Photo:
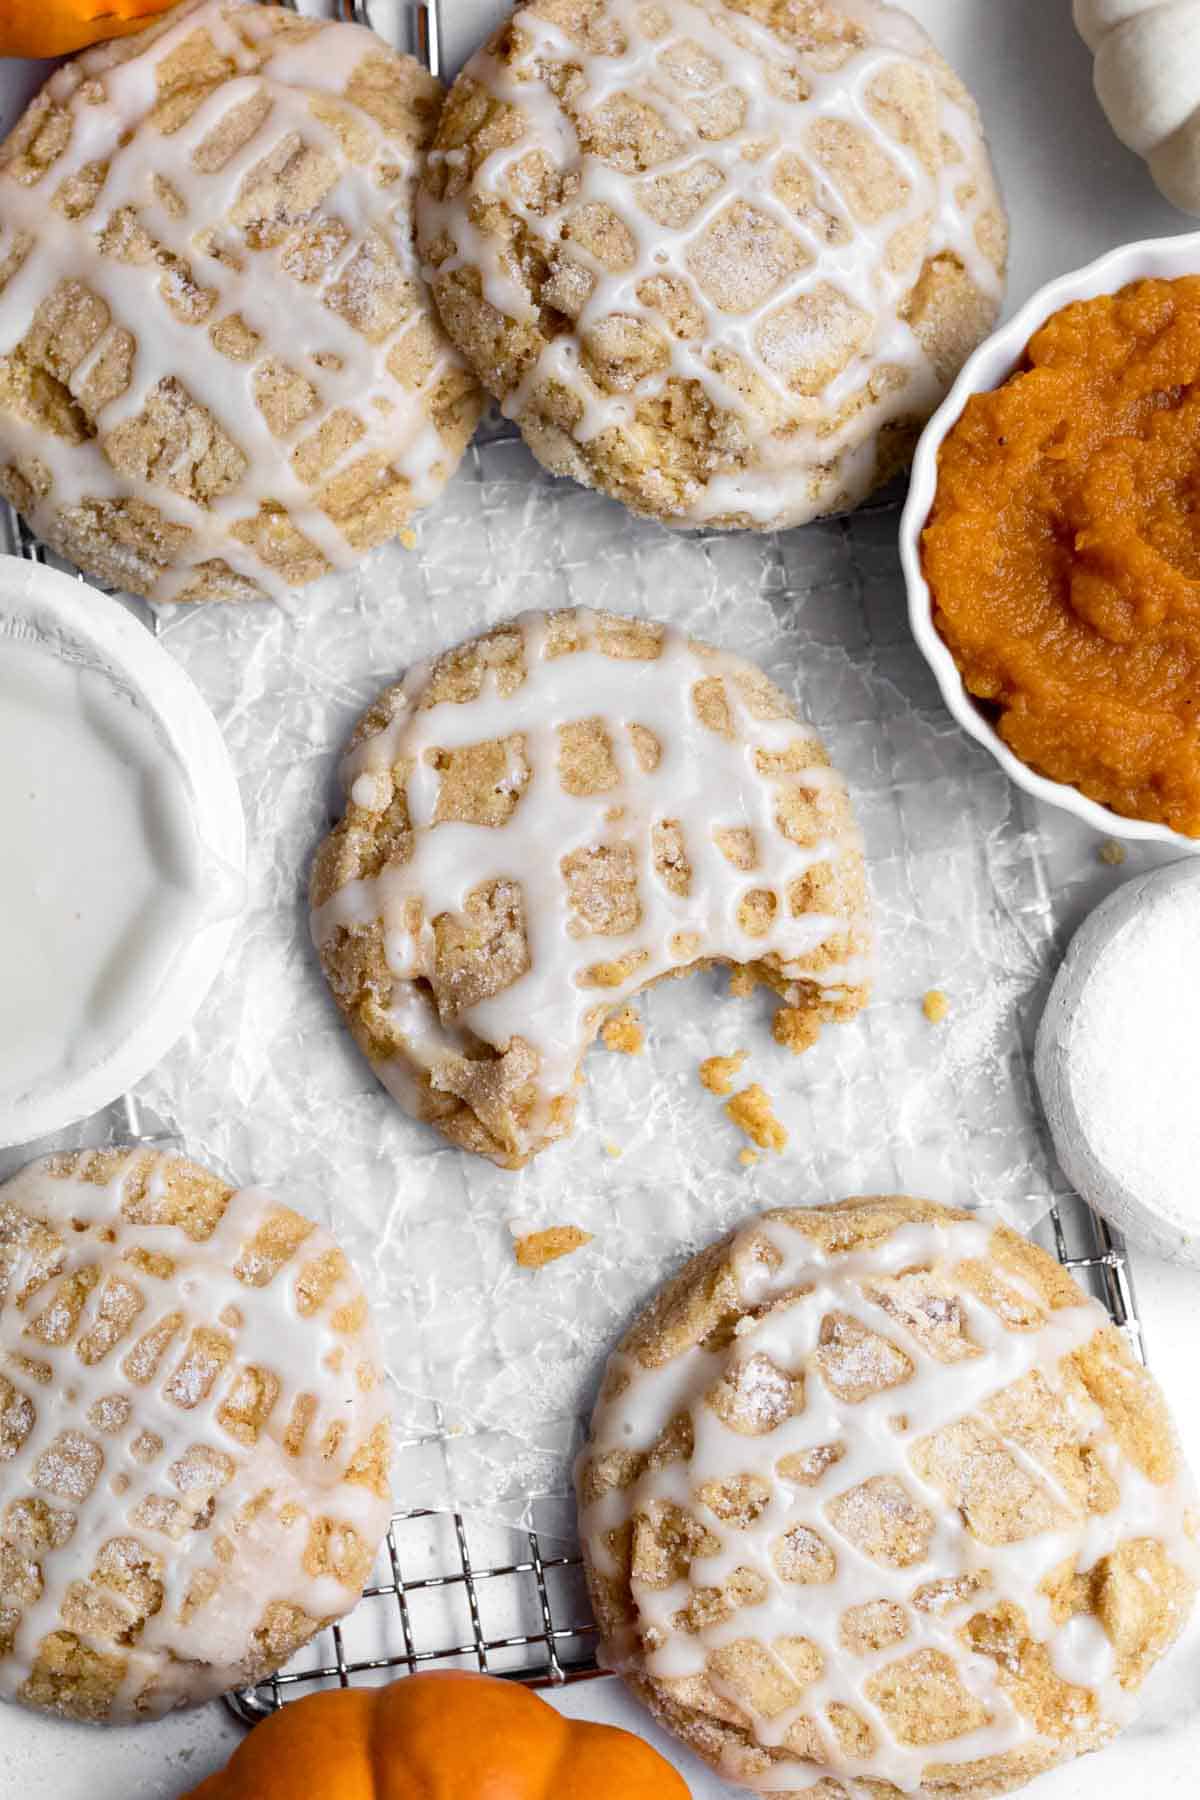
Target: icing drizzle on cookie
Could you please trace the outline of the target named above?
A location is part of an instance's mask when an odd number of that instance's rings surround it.
[[[686,1347],[687,1308],[665,1312],[659,1334],[638,1327],[611,1361],[580,1467],[581,1532],[592,1582],[611,1585],[610,1621],[633,1607],[605,1644],[617,1667],[652,1681],[664,1698],[741,1727],[726,1737],[722,1772],[763,1792],[793,1792],[829,1774],[854,1795],[931,1792],[948,1765],[988,1787],[1007,1774],[985,1760],[1030,1751],[1029,1774],[1103,1741],[1131,1717],[1142,1676],[1182,1627],[1200,1571],[1195,1491],[1164,1418],[1148,1427],[1149,1456],[1112,1424],[1123,1407],[1152,1418],[1162,1399],[1119,1342],[1102,1310],[1045,1258],[1052,1290],[1023,1254],[996,1259],[995,1222],[909,1201],[846,1203],[879,1210],[888,1228],[864,1243],[837,1210],[764,1213],[734,1237],[724,1264],[733,1272],[721,1330]],[[1156,1589],[1160,1617],[1135,1625],[1136,1599],[1112,1600],[1112,1636],[1103,1624],[1105,1560],[1129,1557],[1128,1587]],[[1072,1361],[1099,1345],[1112,1409],[1103,1411]],[[1028,1701],[1037,1682],[1049,1698],[1041,1717]]]
[[[91,50],[58,70],[7,142],[0,160],[0,485],[45,539],[92,573],[158,600],[286,594],[291,585],[351,564],[435,497],[455,465],[478,412],[463,365],[437,324],[411,241],[411,205],[422,131],[437,85],[364,29],[221,0],[198,0],[136,40]]]
[[[982,336],[1001,296],[1005,225],[973,103],[906,12],[868,0],[817,10],[816,37],[798,45],[720,0],[607,0],[602,8],[523,7],[500,39],[475,54],[460,79],[494,101],[483,150],[449,141],[456,119],[452,94],[418,199],[418,233],[441,304],[457,271],[478,271],[484,302],[546,339],[501,400],[506,414],[560,446],[569,433],[578,477],[605,486],[606,456],[591,453],[606,432],[625,440],[618,467],[646,456],[646,412],[672,384],[696,384],[727,424],[708,471],[678,496],[645,471],[647,509],[677,523],[790,524],[858,501],[875,482],[879,433],[892,421],[920,422],[946,391],[948,358],[965,354],[964,329],[933,321],[927,334],[912,322],[925,285],[952,267],[966,275],[973,298],[973,337]],[[567,313],[571,329],[543,325],[538,306]],[[641,361],[623,360],[631,333],[639,336]],[[602,134],[618,135],[618,149],[594,147]]]
[[[207,1699],[276,1667],[325,1620],[342,1616],[355,1603],[388,1522],[388,1408],[380,1355],[359,1281],[328,1234],[258,1190],[235,1191],[222,1209],[196,1188],[212,1178],[159,1152],[93,1152],[31,1164],[0,1190],[0,1694],[76,1716],[134,1721]]]
[[[568,1127],[578,1064],[607,1013],[652,981],[710,959],[750,965],[792,1006],[855,1011],[869,976],[869,941],[859,842],[841,782],[814,733],[759,671],[668,626],[583,611],[523,614],[479,645],[482,674],[452,698],[453,671],[475,646],[415,668],[386,696],[341,767],[348,812],[319,860],[312,928],[336,991],[346,992],[337,964],[344,946],[376,936],[383,960],[370,985],[374,1039],[390,1034],[396,1053],[373,1056],[377,1073],[402,1104],[424,1117],[478,1075],[468,1100],[495,1137],[497,1157],[521,1160]],[[383,859],[367,846],[382,833],[394,847]],[[363,846],[363,860],[338,861],[346,847]]]

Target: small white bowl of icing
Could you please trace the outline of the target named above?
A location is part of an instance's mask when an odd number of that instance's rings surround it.
[[[1160,823],[1119,815],[1071,786],[1042,775],[1015,756],[966,686],[954,658],[935,625],[933,599],[922,568],[921,536],[933,505],[938,482],[938,457],[943,442],[960,418],[971,396],[999,388],[1017,368],[1029,341],[1044,322],[1066,305],[1114,293],[1138,279],[1200,275],[1200,231],[1121,245],[1085,267],[1064,274],[1044,286],[975,350],[965,363],[947,397],[926,426],[915,453],[898,536],[912,632],[937,681],[944,703],[958,724],[994,756],[1011,780],[1038,799],[1072,812],[1108,837],[1173,844],[1193,852],[1200,851],[1200,843]]]
[[[188,676],[124,607],[76,579],[22,559],[0,556],[0,1145],[29,1142],[103,1108],[136,1083],[185,1031],[221,966],[244,898],[245,830],[236,779],[217,724]]]
[[[1058,1158],[1071,1183],[1100,1213],[1138,1245],[1163,1258],[1200,1267],[1200,911],[1200,860],[1190,857],[1125,883],[1089,916],[1073,938],[1054,983],[1036,1036],[1035,1073]]]

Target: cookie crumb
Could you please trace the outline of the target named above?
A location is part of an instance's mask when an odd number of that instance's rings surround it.
[[[813,1046],[819,1039],[821,1026],[826,1023],[844,1023],[854,1019],[860,1004],[855,1000],[813,999],[801,1008],[782,1006],[775,1013],[772,1029],[775,1041],[795,1054],[801,1054]]]
[[[738,1159],[740,1164],[747,1168],[757,1165],[761,1159],[759,1151],[747,1147],[740,1150]]]
[[[749,969],[740,966],[732,968],[730,977],[729,992],[732,997],[746,997],[752,994],[757,984],[756,977]]]
[[[703,1060],[699,1066],[698,1072],[700,1083],[713,1093],[722,1096],[730,1093],[735,1079],[748,1054],[745,1050],[737,1050],[728,1056],[714,1055]]]
[[[1107,865],[1116,867],[1121,865],[1126,861],[1127,853],[1125,846],[1111,838],[1100,846],[1098,854],[1101,861]]]
[[[622,1147],[614,1142],[608,1141],[604,1147],[606,1152],[609,1157],[614,1159],[619,1158],[623,1154]]]
[[[771,1099],[760,1084],[753,1083],[725,1103],[725,1111],[731,1120],[761,1149],[773,1149],[781,1152],[789,1139],[786,1129],[773,1113]]]
[[[415,531],[410,527],[406,527],[397,534],[401,545],[409,551],[416,547],[417,539]]]
[[[514,1246],[514,1253],[517,1264],[524,1268],[536,1269],[572,1253],[593,1240],[594,1235],[574,1225],[559,1225],[530,1233],[517,1239]]]
[[[605,1021],[601,1029],[601,1036],[606,1048],[627,1055],[639,1055],[644,1047],[644,1032],[639,1016],[633,1007],[626,1006]]]
[[[941,989],[930,989],[923,997],[922,1008],[925,1018],[932,1024],[939,1024],[945,1021],[950,1011],[950,1003],[947,995]]]
[[[816,1043],[820,1035],[822,1020],[821,1012],[815,1008],[801,1009],[781,1006],[774,1016],[772,1030],[775,1041],[795,1054],[800,1054]]]

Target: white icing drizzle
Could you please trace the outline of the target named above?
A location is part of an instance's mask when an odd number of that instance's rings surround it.
[[[484,298],[519,322],[537,319],[528,289],[501,236],[480,229],[470,209],[499,200],[543,246],[558,247],[573,214],[591,202],[611,208],[631,234],[637,251],[632,266],[613,273],[573,237],[569,253],[596,281],[572,331],[551,339],[502,407],[520,422],[534,393],[548,379],[563,383],[585,408],[571,435],[581,444],[633,420],[636,407],[674,378],[698,382],[715,405],[738,416],[745,448],[744,463],[697,483],[678,523],[695,526],[737,514],[760,526],[795,523],[862,498],[874,482],[877,432],[889,419],[926,417],[947,387],[901,310],[923,261],[945,253],[957,259],[981,294],[998,306],[1004,283],[976,236],[985,215],[1000,208],[976,114],[938,84],[939,127],[956,154],[932,176],[914,150],[885,129],[868,103],[873,86],[897,66],[919,64],[931,86],[930,42],[911,16],[876,0],[840,4],[867,32],[867,42],[835,70],[789,46],[763,25],[712,0],[609,0],[604,12],[628,46],[622,55],[583,51],[562,28],[528,7],[516,14],[522,48],[508,67],[485,46],[469,61],[463,74],[522,113],[526,128],[518,144],[492,150],[461,194],[439,203],[424,184],[417,197],[418,240],[426,250],[443,234],[456,246],[436,274],[472,267],[480,272]],[[717,215],[738,200],[766,215],[802,245],[809,261],[742,313],[723,311],[689,273],[690,253]],[[868,340],[815,395],[795,393],[758,348],[761,323],[827,283],[872,323]],[[625,173],[582,151],[574,126],[541,75],[544,68],[579,66],[586,85],[572,100],[573,110],[592,116],[612,95],[627,94],[651,107],[684,144],[683,152],[643,173]],[[862,218],[809,145],[817,121],[850,124],[905,178],[905,199],[873,221]],[[667,366],[638,380],[628,394],[610,395],[590,380],[579,359],[579,342],[612,314],[657,322],[670,350]],[[698,48],[716,61],[746,104],[740,128],[717,140],[700,131],[684,105],[715,88],[702,72],[691,95],[659,63],[665,52]],[[722,177],[682,229],[650,219],[637,194],[642,182],[711,166]],[[677,339],[637,290],[648,277],[682,277],[704,322],[697,337]],[[529,206],[511,173],[534,150],[579,181],[567,202],[544,213]],[[799,217],[772,190],[773,177],[784,155],[804,161],[813,180],[817,221]],[[772,415],[760,411],[711,365],[717,349],[734,353],[770,391]],[[885,365],[905,376],[855,409],[848,406]],[[804,82],[809,96],[800,102],[771,92],[766,71]],[[887,255],[898,235],[922,228],[920,246],[893,269]],[[828,211],[847,228],[844,241],[830,244],[818,221]],[[642,22],[648,10],[670,18],[666,35],[650,39]],[[463,150],[434,148],[429,164],[462,162]]]
[[[320,21],[307,39],[272,38],[268,9],[214,0],[182,5],[129,60],[112,62],[107,46],[85,54],[53,74],[44,91],[70,118],[70,142],[39,179],[25,186],[0,169],[0,254],[23,232],[36,243],[0,295],[0,354],[11,354],[28,330],[36,307],[65,279],[81,281],[108,305],[111,323],[91,352],[64,377],[73,396],[124,329],[138,340],[129,387],[98,411],[99,438],[75,446],[9,408],[0,413],[0,451],[10,464],[39,459],[52,476],[52,490],[27,513],[33,528],[53,538],[56,515],[85,501],[134,497],[193,534],[155,583],[152,598],[169,601],[186,586],[190,569],[216,557],[273,597],[289,591],[277,570],[230,533],[235,522],[254,519],[263,503],[279,504],[333,569],[347,568],[361,556],[292,464],[292,452],[337,408],[353,411],[365,429],[319,476],[318,489],[361,460],[377,457],[410,483],[413,510],[435,499],[457,460],[430,417],[429,398],[461,360],[437,327],[412,243],[412,198],[419,156],[344,94],[365,56],[396,54],[364,27]],[[172,376],[207,409],[249,461],[242,479],[204,505],[164,484],[112,468],[99,446],[122,422],[138,417],[157,383]],[[326,154],[339,173],[313,215],[342,222],[350,236],[311,283],[291,278],[281,264],[288,242],[252,250],[227,218],[245,177],[266,157],[291,144]],[[380,342],[373,343],[326,302],[372,231],[383,234],[412,289],[412,310]],[[216,85],[182,128],[168,134],[150,127],[160,65],[196,32],[207,32],[217,53],[242,72]],[[160,297],[160,263],[127,264],[98,248],[104,225],[127,206],[165,249],[188,264],[198,287],[217,290],[217,301],[202,319],[187,323]],[[299,372],[317,393],[315,409],[282,436],[273,435],[253,396],[254,371],[272,354]],[[266,122],[217,169],[201,168],[194,153],[231,110],[259,95],[270,101]],[[63,182],[105,158],[110,163],[100,193],[84,218],[72,222],[51,204]],[[389,373],[387,359],[408,333],[432,327],[435,355],[416,390]],[[209,328],[236,313],[263,341],[250,361],[234,361],[214,349]],[[352,160],[330,125],[313,112],[313,100],[336,101],[361,145]],[[210,228],[240,267],[215,257],[201,240]],[[185,200],[181,217],[162,202],[162,180]]]
[[[612,1451],[647,1451],[678,1413],[691,1414],[695,1452],[581,1505],[581,1537],[592,1569],[619,1578],[608,1535],[658,1500],[684,1508],[722,1543],[719,1554],[695,1558],[688,1579],[657,1590],[634,1577],[637,1626],[605,1647],[616,1668],[664,1679],[701,1675],[750,1717],[754,1742],[779,1747],[797,1718],[813,1719],[825,1746],[825,1767],[784,1759],[754,1777],[735,1771],[757,1791],[793,1793],[830,1772],[858,1797],[857,1779],[886,1780],[906,1794],[919,1791],[926,1766],[996,1756],[1027,1746],[1053,1747],[1000,1683],[994,1659],[970,1652],[956,1635],[972,1614],[1008,1601],[1022,1610],[1060,1678],[1093,1691],[1110,1735],[1132,1717],[1137,1697],[1118,1682],[1112,1645],[1097,1620],[1083,1615],[1056,1626],[1041,1582],[1067,1558],[1083,1574],[1128,1539],[1155,1538],[1194,1585],[1200,1578],[1200,1553],[1184,1525],[1197,1493],[1185,1467],[1161,1487],[1153,1484],[1123,1455],[1098,1408],[1063,1384],[1057,1365],[1109,1323],[1091,1299],[1049,1312],[1031,1284],[1007,1265],[997,1274],[1044,1318],[1035,1330],[1012,1328],[953,1274],[957,1262],[988,1257],[991,1221],[905,1223],[874,1248],[831,1253],[769,1212],[744,1226],[733,1251],[740,1303],[748,1310],[810,1285],[806,1299],[760,1318],[742,1317],[729,1350],[691,1349],[656,1368],[618,1351],[608,1367],[630,1383],[597,1406],[581,1465]],[[953,1422],[978,1415],[1038,1488],[1071,1517],[1070,1526],[1001,1545],[979,1542],[940,1491],[917,1475],[908,1450]],[[981,1408],[989,1398],[1035,1371],[1048,1383],[1120,1492],[1115,1508],[1087,1515],[1046,1463],[1034,1457]],[[964,1687],[988,1712],[988,1724],[943,1743],[919,1748],[900,1742],[865,1687],[874,1672],[925,1649],[949,1656]],[[895,1476],[936,1523],[924,1557],[902,1569],[874,1561],[834,1527],[829,1502],[877,1476]],[[798,1635],[817,1645],[824,1667],[796,1705],[769,1719],[705,1665],[710,1651],[748,1637],[769,1649],[777,1638]],[[830,1311],[846,1314],[903,1349],[915,1366],[911,1378],[857,1403],[840,1399],[822,1378],[815,1356],[821,1323]],[[935,1361],[901,1319],[868,1297],[870,1280],[918,1267],[953,1285],[969,1339],[984,1353],[948,1363]],[[758,1354],[805,1381],[803,1409],[760,1438],[732,1431],[703,1399],[720,1378]],[[692,1634],[672,1622],[698,1587],[719,1587],[737,1568],[751,1568],[765,1581],[768,1597]],[[772,1541],[799,1524],[817,1532],[837,1557],[833,1580],[800,1586],[781,1581],[769,1552]],[[904,1607],[908,1635],[884,1650],[854,1655],[838,1638],[845,1609],[882,1599]],[[698,1497],[702,1483],[728,1480],[749,1469],[768,1484],[771,1499],[749,1529],[725,1524]],[[924,1583],[986,1571],[989,1578],[980,1593],[938,1612],[910,1604]],[[833,1443],[845,1452],[808,1488],[778,1474],[780,1458]],[[827,1720],[829,1706],[850,1706],[874,1733],[874,1751],[862,1760],[847,1754]],[[750,1246],[767,1238],[782,1259],[773,1270],[754,1257]],[[646,1631],[658,1647],[639,1647]]]
[[[826,765],[813,730],[793,718],[755,718],[737,689],[741,659],[697,645],[675,627],[664,627],[660,655],[646,660],[614,658],[594,646],[595,614],[573,614],[589,642],[570,654],[547,654],[551,617],[531,611],[512,621],[521,635],[525,676],[513,694],[502,693],[492,668],[477,699],[420,708],[432,667],[424,662],[407,671],[391,722],[350,751],[342,764],[342,785],[356,807],[383,810],[391,799],[393,770],[404,781],[415,838],[411,858],[342,887],[312,914],[313,940],[320,948],[341,928],[358,929],[382,920],[388,966],[398,982],[390,1011],[405,1036],[409,1066],[397,1057],[376,1071],[401,1106],[420,1112],[416,1068],[435,1073],[439,1061],[480,1039],[503,1052],[516,1037],[531,1045],[538,1059],[536,1116],[519,1148],[530,1149],[551,1126],[552,1101],[570,1090],[581,1057],[605,1014],[655,978],[705,958],[777,962],[794,1005],[805,988],[833,1001],[870,980],[870,959],[863,954],[817,971],[806,963],[830,938],[866,929],[866,920],[813,912],[791,917],[788,891],[809,870],[859,852],[859,839],[852,825],[805,848],[788,840],[775,822],[781,797],[789,788],[827,794],[845,789],[841,777]],[[504,877],[523,889],[529,969],[506,989],[443,1023],[426,984],[437,963],[432,922],[445,912],[460,914],[473,888]],[[433,759],[436,752],[508,737],[520,733],[530,776],[515,810],[501,828],[434,819],[440,778]],[[640,916],[633,930],[616,935],[577,935],[561,865],[573,852],[598,845],[628,846],[634,860]],[[604,721],[619,779],[616,786],[585,797],[568,793],[559,780],[560,726],[596,718]],[[658,878],[653,862],[652,827],[662,820],[678,821],[692,876],[686,895]],[[695,683],[722,677],[735,737],[721,737],[702,722],[693,697]],[[797,775],[765,776],[754,766],[757,751],[781,753],[798,742],[811,749],[813,762]],[[767,935],[751,937],[737,917],[745,895],[764,888],[777,898]],[[756,858],[753,869],[740,871],[722,853],[715,834],[724,828],[751,830]],[[618,986],[584,985],[585,970],[637,952],[646,957]],[[662,751],[653,771],[640,766],[629,732],[639,724],[653,733]],[[419,926],[411,930],[412,902],[419,904]]]
[[[351,1456],[389,1415],[380,1351],[370,1321],[339,1330],[333,1316],[361,1302],[361,1285],[347,1268],[317,1311],[300,1309],[296,1277],[314,1260],[337,1250],[328,1234],[316,1226],[277,1273],[252,1269],[257,1286],[233,1273],[260,1225],[280,1208],[270,1194],[250,1188],[235,1193],[214,1233],[199,1243],[173,1224],[132,1224],[120,1211],[132,1165],[126,1161],[106,1186],[31,1163],[0,1190],[0,1374],[33,1405],[33,1423],[19,1448],[0,1464],[0,1533],[11,1538],[6,1512],[15,1501],[38,1499],[77,1518],[63,1546],[40,1552],[41,1596],[22,1608],[11,1653],[0,1656],[0,1695],[17,1698],[45,1635],[66,1629],[60,1610],[71,1583],[88,1581],[101,1550],[115,1540],[135,1540],[158,1564],[163,1600],[131,1645],[103,1634],[74,1632],[91,1651],[128,1662],[110,1717],[132,1721],[201,1702],[244,1680],[255,1631],[271,1601],[296,1607],[315,1620],[340,1617],[358,1600],[359,1588],[303,1566],[314,1520],[323,1517],[374,1551],[387,1528],[391,1504],[367,1486],[344,1480]],[[231,1460],[235,1471],[213,1494],[211,1515],[179,1534],[151,1528],[137,1513],[146,1500],[187,1501],[188,1487],[172,1481],[172,1466],[194,1445]],[[278,1397],[253,1444],[231,1433],[217,1415],[247,1369],[269,1370],[279,1381]],[[124,1279],[141,1291],[146,1304],[106,1355],[88,1365],[77,1346],[101,1318],[109,1278]],[[196,1327],[220,1332],[235,1343],[230,1359],[205,1394],[202,1381],[186,1391],[187,1405],[168,1393]],[[102,1460],[93,1488],[85,1496],[46,1486],[46,1459],[63,1431],[84,1435]],[[19,1294],[33,1266],[17,1214],[44,1221],[64,1240],[60,1271],[22,1304]],[[56,1306],[75,1272],[99,1266],[100,1273],[64,1343],[46,1343],[31,1322]],[[143,1333],[172,1313],[182,1320],[151,1381],[137,1385],[121,1370],[124,1359]],[[295,1400],[311,1395],[314,1413],[296,1454],[282,1447]],[[99,1430],[88,1414],[110,1396],[129,1417],[113,1431]],[[184,1622],[179,1612],[195,1578],[213,1575],[213,1592]],[[165,1281],[130,1264],[137,1252],[174,1260],[176,1272]],[[146,1191],[151,1202],[163,1193],[167,1157],[157,1157]],[[133,1448],[145,1432],[162,1439],[162,1450],[141,1461]],[[32,1380],[21,1359],[49,1365],[50,1381]],[[322,1441],[332,1426],[343,1441],[332,1454],[322,1454]],[[235,1515],[264,1493],[267,1501],[252,1519]],[[234,1547],[227,1561],[214,1549],[221,1538]],[[0,1610],[13,1604],[11,1592],[0,1591]]]

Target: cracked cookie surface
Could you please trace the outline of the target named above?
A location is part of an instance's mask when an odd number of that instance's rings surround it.
[[[236,1190],[194,1162],[145,1148],[55,1154],[0,1185],[0,1693],[35,1708],[90,1722],[135,1723],[263,1679],[356,1603],[390,1519],[391,1426],[380,1354],[361,1284],[328,1233],[259,1190]]]
[[[311,887],[313,937],[334,996],[381,1081],[407,1111],[436,1125],[449,1139],[513,1169],[571,1129],[582,1056],[606,1020],[657,979],[714,963],[733,964],[780,996],[775,1037],[802,1048],[821,1020],[851,1018],[866,1000],[871,942],[861,849],[844,782],[789,699],[752,664],[649,620],[576,609],[523,615],[408,672],[361,720],[341,768],[346,811],[317,854]]]
[[[1200,1572],[1196,1489],[1182,1461],[1162,1394],[1102,1310],[1047,1253],[987,1216],[897,1195],[762,1213],[691,1260],[636,1321],[609,1362],[578,1475],[581,1545],[606,1655],[659,1717],[730,1781],[800,1800],[897,1800],[904,1795],[985,1800],[1103,1743],[1131,1717],[1142,1680],[1184,1627]]]
[[[434,499],[458,463],[481,408],[477,386],[441,328],[416,260],[411,212],[418,165],[441,102],[437,83],[368,30],[233,0],[192,0],[136,35],[88,50],[56,71],[0,149],[0,489],[47,544],[98,580],[151,599],[182,601],[276,596],[358,560]]]
[[[544,464],[675,526],[772,529],[848,508],[906,464],[917,434],[971,348],[989,331],[1001,296],[1008,230],[974,103],[912,17],[877,0],[728,0],[530,0],[472,58],[450,91],[426,165],[417,205],[419,240],[443,321],[483,381]]]

